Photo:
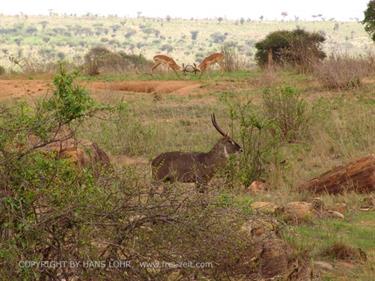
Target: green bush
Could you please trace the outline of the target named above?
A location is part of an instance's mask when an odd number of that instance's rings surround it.
[[[54,80],[56,89],[53,96],[39,102],[36,107],[23,103],[0,108],[0,273],[1,280],[50,280],[78,278],[84,280],[167,280],[171,277],[182,276],[190,279],[194,277],[201,279],[224,279],[228,276],[242,278],[257,267],[247,262],[254,251],[250,238],[239,231],[249,215],[231,202],[218,205],[216,193],[202,194],[187,192],[185,187],[177,184],[162,197],[148,198],[148,184],[144,181],[146,172],[139,172],[130,167],[107,175],[104,170],[95,178],[89,169],[79,169],[70,162],[56,157],[53,153],[41,152],[40,148],[54,140],[62,125],[79,127],[84,119],[100,108],[90,100],[87,92],[74,84],[74,75],[61,70]],[[208,267],[173,267],[183,262],[206,263]],[[129,268],[110,266],[110,262],[127,259],[131,263]],[[172,265],[156,269],[140,263],[162,262]],[[39,136],[39,142],[32,146],[27,139],[31,135]],[[121,122],[126,120],[128,115],[121,113]],[[76,266],[71,266],[69,262],[81,262]],[[94,263],[91,267],[81,263]],[[51,263],[42,265],[42,261]]]
[[[113,52],[103,47],[95,47],[90,50],[84,57],[84,66],[88,75],[96,75],[102,72],[132,72],[135,70],[141,71],[150,66],[153,63],[149,61],[142,55],[130,55],[123,52]]]
[[[374,0],[370,0],[372,1],[369,1],[367,8],[364,13],[364,19],[362,22],[364,25],[365,29],[369,34],[374,42],[375,40],[375,2]]]
[[[309,134],[310,124],[310,114],[306,104],[299,95],[296,89],[289,87],[283,87],[272,89],[265,89],[263,96],[263,106],[256,105],[250,102],[244,104],[240,104],[231,101],[227,94],[224,98],[224,102],[229,106],[231,119],[232,133],[244,151],[238,157],[234,156],[221,174],[226,180],[228,185],[235,187],[240,183],[247,186],[254,180],[264,179],[268,176],[269,164],[280,163],[281,148],[289,143],[300,141]]]
[[[263,96],[263,108],[266,118],[272,122],[274,126],[271,130],[271,132],[274,136],[278,135],[282,141],[291,143],[302,139],[308,132],[310,120],[306,102],[301,98],[297,90],[291,87],[282,87],[274,89],[269,88],[264,91]]]
[[[326,57],[325,53],[321,50],[322,46],[325,40],[324,36],[318,33],[312,33],[299,29],[292,31],[278,31],[271,33],[263,40],[255,44],[256,50],[255,58],[259,66],[266,66],[268,62],[269,51],[272,52],[273,63],[280,65],[289,64],[295,66],[308,66],[313,62],[324,59]]]
[[[239,104],[235,101],[233,102],[229,96],[225,96],[224,101],[230,109],[231,129],[235,140],[241,145],[243,152],[238,156],[231,157],[229,163],[221,173],[220,175],[226,179],[226,183],[232,187],[238,187],[238,183],[247,186],[254,180],[264,179],[267,175],[267,169],[268,165],[277,155],[280,144],[279,136],[270,134],[274,127],[272,120],[268,119],[260,107],[250,102],[243,104]]]

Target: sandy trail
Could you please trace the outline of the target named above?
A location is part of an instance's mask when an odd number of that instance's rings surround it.
[[[122,82],[94,82],[88,85],[92,89],[100,90],[123,91],[130,92],[153,93],[157,93],[162,94],[167,93],[188,94],[201,87],[201,84],[196,82],[190,81],[126,81]]]
[[[202,85],[198,82],[190,81],[138,81],[104,82],[94,81],[96,82],[82,82],[82,84],[90,90],[119,91],[128,92],[151,93],[165,94],[172,93],[184,95],[192,93],[200,89]],[[18,79],[12,80],[0,80],[0,100],[11,98],[17,98],[38,96],[52,92],[53,88],[52,82],[47,80],[25,80]]]

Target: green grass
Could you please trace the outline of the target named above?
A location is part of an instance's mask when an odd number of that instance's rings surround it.
[[[311,225],[305,225],[295,226],[285,231],[292,234],[287,234],[290,239],[302,249],[308,249],[313,256],[318,257],[322,251],[322,250],[336,242],[342,242],[349,245],[363,249],[365,251],[375,251],[375,234],[374,230],[375,224],[375,212],[358,212],[354,213],[344,220],[334,219],[329,219],[317,220]]]
[[[239,81],[257,77],[260,75],[260,70],[255,70],[247,71],[243,71],[227,72],[223,73],[216,71],[210,71],[201,75],[188,74],[184,75],[180,73],[177,75],[172,71],[165,73],[160,73],[156,72],[152,75],[149,73],[143,73],[137,74],[133,73],[115,74],[103,74],[96,76],[89,76],[85,75],[81,77],[82,80],[87,81],[105,81],[109,82],[116,81],[129,81],[133,80],[148,81],[163,81],[176,80],[187,81],[208,82],[230,81],[234,80]]]
[[[308,136],[295,143],[285,143],[279,151],[276,160],[268,165],[265,177],[271,191],[256,196],[244,194],[244,187],[239,184],[229,188],[222,182],[216,182],[219,195],[217,199],[219,205],[234,207],[246,213],[251,213],[250,204],[255,201],[271,201],[281,206],[292,201],[311,200],[312,195],[295,191],[295,187],[304,181],[320,174],[338,165],[342,165],[359,157],[374,153],[375,149],[374,89],[375,85],[371,80],[359,89],[348,91],[327,91],[321,88],[312,77],[289,71],[275,72],[271,78],[259,70],[254,71],[227,73],[222,77],[218,72],[207,73],[200,81],[204,87],[201,93],[181,95],[173,93],[160,95],[157,100],[152,93],[126,93],[106,91],[98,91],[91,94],[96,100],[114,105],[126,102],[126,110],[112,114],[108,120],[94,118],[87,120],[79,132],[80,137],[97,142],[103,149],[115,157],[143,158],[146,162],[135,166],[136,172],[143,176],[142,183],[147,186],[150,174],[150,168],[148,161],[160,153],[167,151],[208,151],[220,137],[211,124],[210,114],[215,111],[219,125],[229,132],[231,127],[230,106],[250,102],[261,111],[263,90],[268,87],[266,79],[270,79],[274,86],[290,85],[298,89],[302,97],[307,103],[311,118]],[[322,275],[322,280],[349,281],[355,280],[368,281],[374,276],[375,260],[375,212],[360,212],[359,205],[363,195],[344,194],[340,196],[322,196],[327,206],[331,207],[338,202],[347,203],[348,207],[344,220],[326,218],[314,219],[309,223],[284,227],[284,236],[301,251],[307,250],[314,260],[328,260],[320,254],[327,247],[338,241],[364,250],[368,256],[368,262],[355,265],[354,269],[349,271],[339,270]],[[83,77],[83,81],[123,81],[136,79],[141,80],[177,80],[172,72],[151,77],[141,75],[127,76],[118,74],[114,75],[100,75],[96,77]],[[234,124],[234,139],[238,138],[238,124]],[[197,80],[196,77],[186,76],[187,80]]]

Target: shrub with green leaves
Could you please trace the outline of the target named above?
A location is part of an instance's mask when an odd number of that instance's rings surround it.
[[[308,66],[313,62],[324,59],[326,56],[322,49],[322,45],[325,41],[325,37],[318,33],[309,32],[299,29],[291,31],[276,31],[271,33],[263,40],[255,44],[257,51],[255,55],[255,58],[259,66],[266,66],[269,58],[269,53],[271,50],[273,63],[279,65],[283,65],[287,64],[295,66]]]
[[[243,151],[240,155],[231,157],[229,162],[221,174],[225,179],[228,185],[235,187],[240,183],[246,186],[250,184],[253,180],[258,180],[266,177],[267,166],[277,155],[280,144],[278,136],[270,134],[274,126],[272,120],[268,119],[262,110],[256,105],[250,102],[243,104],[231,101],[227,96],[224,101],[230,109],[230,115],[233,138],[241,145]]]
[[[180,275],[190,279],[195,275],[202,279],[224,278],[228,276],[243,277],[251,270],[258,270],[249,266],[247,257],[253,252],[251,241],[239,231],[249,215],[230,203],[218,206],[216,193],[202,194],[187,192],[185,188],[176,184],[161,197],[150,198],[145,173],[130,167],[108,174],[103,171],[95,178],[89,169],[79,169],[71,162],[57,157],[53,152],[38,150],[53,141],[62,126],[79,128],[83,120],[102,108],[91,100],[87,92],[74,83],[75,75],[61,70],[54,79],[55,89],[54,94],[37,103],[36,107],[23,103],[0,107],[0,275],[3,280],[50,280],[78,278],[84,280],[146,280],[167,280],[167,276]],[[160,268],[142,267],[140,262],[151,263],[155,261],[176,264],[189,261],[208,263],[208,268]],[[110,261],[125,260],[131,261],[131,267],[121,267],[83,266],[82,262],[99,261],[109,265]],[[131,126],[132,119],[126,108],[119,108],[119,126],[128,121],[127,129]],[[39,140],[33,145],[28,141],[30,134]],[[62,262],[80,262],[80,266],[72,267]],[[41,261],[50,262],[51,266],[41,266]],[[133,134],[126,130],[121,133]],[[52,266],[58,262],[61,266]]]
[[[54,78],[53,83],[55,87],[55,90],[52,97],[45,101],[41,104],[45,110],[54,112],[56,119],[63,124],[64,123],[68,123],[86,116],[89,111],[95,109],[95,103],[89,95],[87,91],[74,82],[78,74],[77,72],[67,73],[63,66],[60,66],[60,72]]]
[[[370,0],[372,1],[369,1],[367,8],[364,13],[364,18],[362,22],[364,25],[365,29],[369,34],[374,42],[375,40],[375,2],[374,0]]]
[[[308,132],[310,120],[306,102],[301,97],[297,90],[294,88],[287,86],[273,89],[271,88],[266,89],[263,94],[263,109],[266,117],[273,125],[271,131],[273,136],[279,135],[280,139],[285,142],[294,142],[302,139]]]

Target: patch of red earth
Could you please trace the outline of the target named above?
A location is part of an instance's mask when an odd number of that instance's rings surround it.
[[[198,91],[202,87],[200,83],[192,81],[124,81],[122,82],[82,82],[83,86],[91,90],[99,90],[120,91],[146,93],[156,93],[161,94],[172,93],[184,95],[185,94],[190,94]],[[52,82],[47,80],[33,80],[12,79],[8,80],[0,80],[0,100],[11,98],[19,98],[27,96],[31,97],[51,93],[53,90]]]
[[[125,81],[123,82],[94,82],[89,84],[89,88],[96,90],[124,91],[129,92],[154,93],[158,93],[162,94],[169,93],[185,94],[189,94],[201,87],[201,84],[196,82],[190,81]]]
[[[52,87],[51,86],[51,82],[44,80],[0,80],[0,100],[10,98],[18,98],[26,96],[31,96],[45,94],[51,91]]]

